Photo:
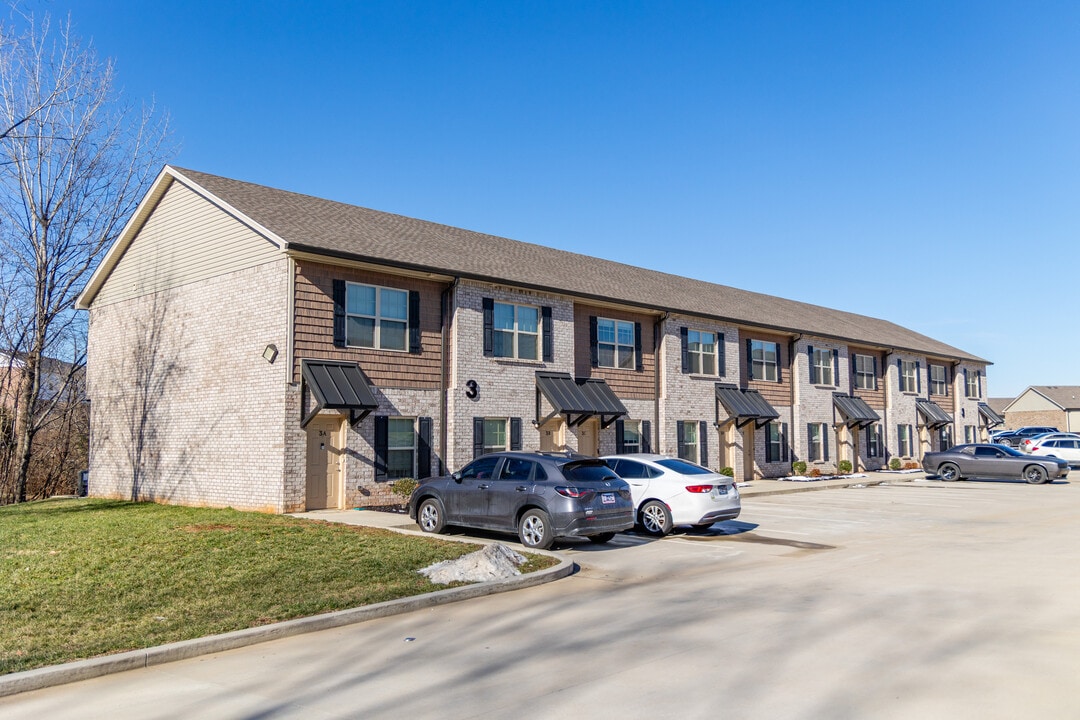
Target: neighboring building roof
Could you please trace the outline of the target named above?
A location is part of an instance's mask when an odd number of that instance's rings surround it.
[[[1080,410],[1080,386],[1029,386],[1026,390],[1010,401],[1003,410],[1007,410],[1013,403],[1028,392],[1036,392],[1063,410]]]
[[[989,361],[888,321],[674,275],[583,255],[188,170],[166,166],[147,198],[159,197],[174,178],[200,192],[286,249],[450,276],[507,284],[657,310],[709,317],[740,324],[791,332],[802,332],[882,347],[979,362]],[[152,203],[145,200],[79,299],[79,307],[86,308],[152,208]]]
[[[1010,397],[999,397],[995,398],[988,398],[987,403],[991,409],[993,409],[997,414],[1002,415],[1005,411],[1006,407],[1013,402],[1014,398]]]

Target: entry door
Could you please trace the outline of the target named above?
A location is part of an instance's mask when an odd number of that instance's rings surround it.
[[[598,421],[594,419],[589,419],[578,428],[578,452],[585,455],[598,456]]]
[[[556,418],[547,422],[539,428],[540,434],[540,451],[545,452],[555,452],[564,451],[566,447],[564,438],[565,426],[564,420],[560,418]]]
[[[743,438],[743,477],[745,481],[750,481],[755,479],[755,453],[756,449],[755,444],[756,440],[755,433],[755,422],[748,422],[742,430]]]
[[[342,421],[338,418],[328,417],[315,417],[307,427],[306,506],[307,510],[332,508],[336,509],[342,507],[342,497],[341,466],[343,455],[343,449],[340,442]]]

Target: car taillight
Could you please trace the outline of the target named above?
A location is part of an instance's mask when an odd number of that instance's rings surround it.
[[[1031,450],[1033,452],[1038,450],[1040,448],[1036,447],[1032,447]]]
[[[577,499],[587,500],[593,497],[595,494],[595,490],[576,488],[577,487],[560,486],[555,488],[556,492],[565,497]]]
[[[686,486],[686,491],[693,493],[711,493],[714,487],[713,485],[692,485],[690,486]]]

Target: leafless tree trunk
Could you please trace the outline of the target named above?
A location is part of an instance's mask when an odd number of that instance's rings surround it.
[[[14,502],[23,502],[36,437],[85,363],[85,318],[74,311],[74,302],[95,267],[121,230],[162,162],[167,134],[166,121],[149,108],[136,109],[122,104],[113,87],[114,73],[111,62],[99,61],[91,48],[82,46],[72,34],[70,21],[55,29],[47,15],[40,20],[24,14],[14,17],[22,32],[7,31],[0,68],[0,221],[0,277],[6,297],[0,308],[0,327],[6,347],[17,359],[13,470],[15,477]],[[50,357],[66,360],[64,367],[49,361]]]

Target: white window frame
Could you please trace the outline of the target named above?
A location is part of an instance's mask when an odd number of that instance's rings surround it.
[[[346,282],[345,316],[346,336],[346,347],[360,347],[397,352],[409,352],[409,295],[407,290],[362,283]],[[373,289],[375,293],[375,314],[371,314],[350,312],[349,294],[353,288]],[[351,317],[373,320],[374,324],[373,335],[373,344],[369,346],[352,342],[349,331],[350,325],[349,321]],[[390,317],[383,317],[382,311],[383,295],[384,291],[404,295],[405,318]],[[382,328],[384,323],[402,324],[402,347],[384,347],[382,340]]]
[[[899,388],[900,392],[917,392],[917,362],[901,359],[901,370],[899,380]]]
[[[779,376],[778,372],[780,360],[779,344],[771,341],[764,341],[751,339],[751,379],[756,380],[777,382]],[[767,358],[767,346],[771,346],[774,359],[770,362]],[[756,371],[759,367],[761,372]]]
[[[977,398],[981,397],[981,383],[980,381],[981,375],[980,371],[968,370],[965,389],[966,397],[973,398]]]
[[[824,460],[824,442],[826,427],[826,423],[808,423],[808,455],[811,462]],[[815,438],[815,430],[817,430]]]
[[[897,435],[898,455],[901,457],[913,457],[913,427],[909,424],[901,424],[897,426]]]
[[[641,430],[640,421],[623,421],[623,453],[641,453]],[[633,441],[627,440],[630,433],[634,437]]]
[[[853,362],[855,366],[855,389],[873,390],[877,389],[877,381],[875,369],[875,359],[872,355],[857,354],[853,354]]]
[[[676,449],[682,451],[679,455],[680,459],[697,464],[700,462],[700,444],[698,436],[698,421],[683,420],[684,434],[682,446]],[[692,434],[693,442],[689,442],[688,439]],[[684,457],[684,453],[688,455]]]
[[[977,427],[974,425],[964,425],[964,443],[969,444],[978,442],[977,435]]]
[[[868,437],[867,456],[873,458],[878,458],[882,457],[882,425],[879,423],[873,423],[868,428]]]
[[[781,462],[783,455],[783,440],[782,423],[779,421],[771,421],[766,425],[765,444],[766,462]],[[770,450],[771,446],[775,446],[775,451]]]
[[[542,333],[541,335],[543,321],[541,309],[537,306],[497,301],[493,301],[493,338],[509,335],[511,349],[510,354],[500,354],[499,343],[493,339],[493,357],[529,360],[539,360],[541,351]],[[523,308],[536,313],[536,328],[535,332],[521,329],[520,324],[520,312]],[[500,307],[511,308],[513,312],[513,328],[498,328],[497,319]],[[522,354],[521,349],[521,337],[532,337],[533,341],[534,352],[531,356]]]
[[[931,395],[945,396],[948,395],[947,371],[945,365],[931,364],[928,367],[928,377],[929,391]],[[935,380],[935,369],[940,369],[940,378]]]
[[[816,377],[814,384],[821,385],[834,386],[834,355],[832,349],[815,347],[813,350],[811,360],[815,373]]]
[[[508,451],[510,443],[509,424],[509,419],[504,417],[484,417],[483,446],[483,455],[495,452],[499,452]],[[497,424],[501,424],[502,444],[497,444],[488,440],[496,441],[498,432]],[[494,435],[489,435],[489,428],[493,431]]]
[[[688,329],[687,334],[687,344],[689,359],[689,369],[692,374],[698,374],[716,376],[721,375],[718,363],[718,334],[714,332]],[[701,339],[707,336],[711,338],[712,352],[708,352],[703,349],[706,344]],[[706,358],[712,358],[713,372],[706,371],[704,366]],[[695,343],[698,349],[694,349]]]
[[[389,417],[387,421],[387,456],[386,460],[387,472],[387,477],[391,479],[408,478],[416,478],[418,434],[416,427],[416,419],[408,417]],[[404,451],[410,452],[411,468],[409,474],[399,475],[391,473],[390,469],[393,465],[390,461],[391,454],[395,452],[400,453]],[[408,422],[411,430],[411,445],[392,445],[393,436],[392,425],[396,422],[401,423]]]
[[[610,318],[597,317],[597,366],[617,369],[636,370],[636,350],[635,323],[631,321],[618,320]],[[613,342],[600,340],[603,327],[609,323],[613,334]],[[619,342],[619,329],[629,327],[630,340],[628,344]],[[612,364],[605,364],[602,359],[601,348],[610,347],[612,355]],[[621,365],[620,360],[621,352],[626,352],[629,359],[629,365]]]

